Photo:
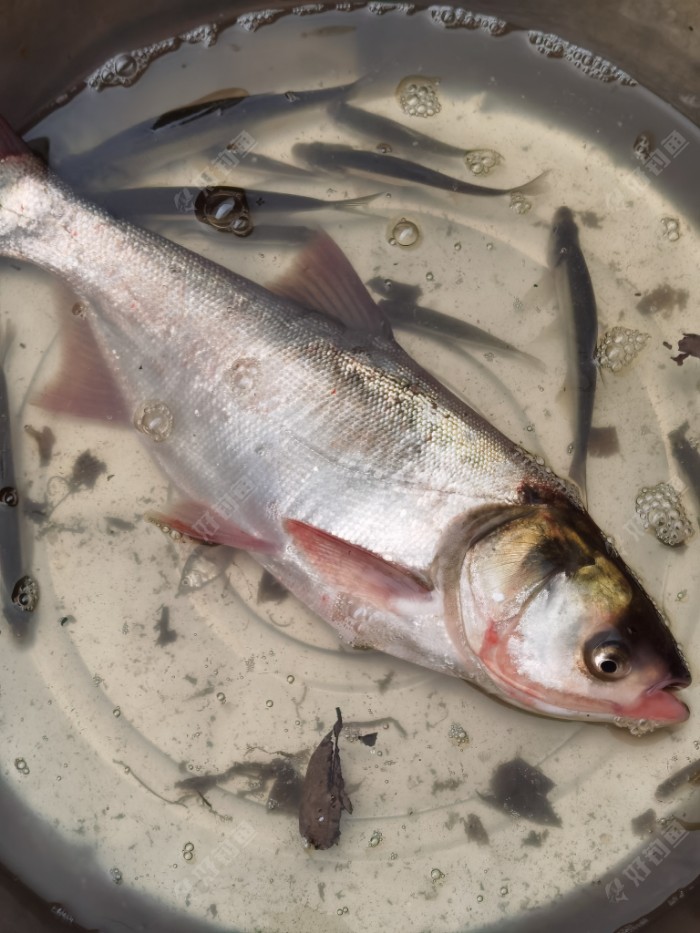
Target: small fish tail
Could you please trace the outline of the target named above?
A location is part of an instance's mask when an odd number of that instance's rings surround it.
[[[511,189],[511,194],[518,193],[532,195],[540,194],[547,190],[549,186],[548,182],[549,170],[545,170],[533,179],[521,185]]]

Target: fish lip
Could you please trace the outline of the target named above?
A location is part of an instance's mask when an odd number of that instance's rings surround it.
[[[665,725],[679,724],[688,720],[690,713],[689,707],[678,698],[671,686],[687,686],[679,683],[678,678],[668,677],[662,681],[643,691],[636,703],[631,705],[619,708],[620,715],[631,720],[644,720]]]

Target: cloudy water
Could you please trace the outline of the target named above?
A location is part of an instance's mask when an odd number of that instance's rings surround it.
[[[2,505],[2,541],[22,539],[23,571],[39,589],[34,612],[4,601],[2,669],[3,825],[0,858],[20,878],[87,928],[173,930],[456,930],[509,927],[535,910],[577,908],[581,929],[612,930],[644,914],[700,873],[698,688],[686,690],[689,723],[640,737],[613,726],[561,723],[509,708],[463,683],[373,652],[341,648],[334,632],[265,575],[247,555],[176,539],[143,519],[148,510],[166,510],[172,492],[134,433],[46,413],[30,400],[57,367],[65,319],[83,312],[76,297],[43,271],[2,260],[0,302],[4,335],[15,329],[4,358],[17,506]],[[615,67],[555,38],[512,30],[499,21],[434,10],[410,15],[364,11],[245,17],[227,28],[118,57],[26,136],[47,139],[49,163],[83,195],[262,284],[271,283],[319,226],[333,236],[389,315],[402,346],[502,431],[566,476],[577,440],[573,323],[558,303],[547,256],[552,218],[563,204],[572,209],[597,299],[599,362],[587,466],[587,507],[665,611],[697,677],[700,670],[698,524],[700,508],[700,361],[693,354],[674,362],[683,334],[698,333],[697,129]],[[341,757],[354,812],[343,816],[339,846],[316,852],[303,849],[297,819],[300,783],[311,753],[336,720],[342,709]],[[514,192],[482,197],[476,186],[502,189]]]

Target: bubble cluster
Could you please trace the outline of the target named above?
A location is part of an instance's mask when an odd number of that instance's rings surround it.
[[[218,28],[214,23],[198,27],[178,36],[171,37],[133,51],[121,53],[106,62],[86,79],[86,83],[97,91],[101,91],[108,87],[130,87],[144,74],[152,61],[168,53],[176,50],[184,43],[202,43],[207,46],[213,45],[216,40]]]
[[[32,612],[36,609],[39,599],[39,587],[37,582],[32,577],[27,575],[21,578],[14,586],[11,597],[13,604],[23,611],[28,612]]]
[[[414,246],[420,240],[420,230],[415,222],[402,218],[391,228],[388,239],[389,244],[407,248]]]
[[[17,490],[14,487],[8,486],[0,489],[0,503],[13,508],[18,505],[19,498]]]
[[[671,485],[663,482],[653,487],[642,487],[636,498],[636,509],[644,528],[652,528],[657,537],[661,542],[671,546],[677,546],[682,544],[690,538],[693,533],[692,525],[686,514],[678,494]]]
[[[134,416],[134,424],[137,429],[155,441],[161,442],[167,439],[171,434],[173,425],[173,415],[169,408],[164,402],[157,400],[147,400],[140,405]]]
[[[441,106],[437,91],[438,83],[437,79],[424,77],[407,77],[400,82],[396,90],[396,94],[401,107],[406,115],[427,118],[440,112]]]
[[[570,62],[588,76],[605,83],[618,82],[623,85],[634,86],[637,82],[628,74],[610,62],[598,56],[587,50],[566,41],[554,34],[541,32],[532,30],[528,34],[529,40],[536,50],[547,57],[562,58]]]
[[[186,842],[183,847],[183,852],[182,852],[184,860],[189,861],[193,860],[194,854],[194,844],[191,842]]]
[[[461,748],[465,747],[469,742],[469,736],[463,727],[457,723],[453,723],[448,730],[448,736],[450,740],[456,747]]]
[[[433,868],[430,873],[431,880],[435,883],[441,883],[446,877],[444,873],[438,868]]]
[[[21,773],[26,775],[30,773],[30,770],[27,764],[25,759],[21,758],[16,758],[14,763],[17,770]]]
[[[527,199],[521,192],[512,192],[510,198],[510,208],[516,213],[521,215],[526,213],[532,208],[532,202]]]
[[[378,830],[374,830],[369,840],[368,845],[370,847],[376,847],[382,842],[383,836],[382,832]]]
[[[122,873],[117,867],[110,869],[109,873],[114,883],[118,885],[122,884],[123,878]]]
[[[463,28],[472,30],[481,29],[493,36],[502,36],[511,30],[507,22],[496,17],[483,14],[476,14],[458,7],[444,6],[437,6],[430,9],[430,15],[434,22],[448,29]]]
[[[613,372],[617,372],[632,362],[646,345],[650,335],[621,326],[617,326],[606,332],[600,340],[596,352],[596,359],[600,367],[609,369]]]
[[[474,175],[487,175],[494,168],[503,161],[503,157],[499,153],[494,150],[488,149],[476,149],[465,152],[464,160],[467,167]]]
[[[678,218],[665,217],[661,219],[663,231],[662,235],[671,242],[677,241],[680,237],[680,224]]]
[[[633,154],[638,160],[644,163],[648,160],[654,147],[653,143],[653,139],[649,133],[642,132],[636,138],[633,145]]]

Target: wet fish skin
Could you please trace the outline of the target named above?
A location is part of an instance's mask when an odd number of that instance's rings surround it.
[[[293,148],[293,154],[315,167],[330,172],[344,172],[348,170],[391,178],[401,182],[408,182],[460,194],[480,196],[500,196],[509,195],[515,192],[534,192],[539,179],[533,179],[525,184],[508,189],[498,188],[471,183],[445,174],[409,160],[376,152],[356,149],[346,146],[322,143],[298,143]]]
[[[32,157],[6,124],[0,122],[0,253],[40,265],[66,279],[90,310],[72,321],[63,378],[45,388],[39,400],[46,408],[131,425],[180,498],[168,517],[168,526],[202,540],[245,549],[294,594],[356,647],[369,646],[473,683],[515,705],[561,718],[659,725],[685,720],[689,710],[670,692],[691,682],[687,665],[660,613],[569,487],[421,369],[392,338],[391,328],[332,239],[317,235],[282,278],[267,289],[82,201]]]
[[[576,395],[576,430],[569,475],[586,497],[586,463],[593,413],[597,376],[595,355],[598,336],[597,306],[591,278],[579,240],[578,228],[574,220],[573,213],[568,207],[560,207],[555,213],[551,228],[548,261],[554,276],[559,311],[568,320],[571,347],[569,354],[570,363],[567,381]]]

